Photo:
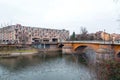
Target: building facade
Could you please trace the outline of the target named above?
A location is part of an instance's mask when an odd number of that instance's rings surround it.
[[[22,43],[29,44],[30,44],[34,42],[55,42],[64,41],[68,39],[69,37],[69,31],[64,29],[63,30],[53,29],[41,28],[35,27],[23,26],[19,24],[15,24],[17,25],[11,25],[6,27],[0,28],[0,43],[5,43],[3,44],[11,43],[24,44]]]

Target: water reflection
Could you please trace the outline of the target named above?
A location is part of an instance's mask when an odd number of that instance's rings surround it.
[[[15,58],[5,59],[1,59],[0,62],[0,80],[96,80],[94,72],[94,71],[89,70],[91,69],[85,62],[82,58],[81,56],[75,55],[61,55],[57,53],[55,53],[51,55],[49,54],[45,56],[42,56],[38,54],[37,55],[21,56]]]

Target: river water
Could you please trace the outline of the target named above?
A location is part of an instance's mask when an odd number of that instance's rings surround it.
[[[0,80],[98,80],[96,76],[97,76],[96,69],[95,71],[94,65],[90,64],[84,58],[79,55],[60,55],[62,54],[57,52],[55,53],[51,53],[46,55],[42,55],[38,54],[34,55],[21,56],[13,58],[1,58],[0,61]],[[93,60],[93,58],[91,59],[89,58],[88,60],[91,62],[90,60],[94,61]],[[93,57],[92,55],[91,57]]]

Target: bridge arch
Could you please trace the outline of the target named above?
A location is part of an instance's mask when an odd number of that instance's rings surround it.
[[[88,48],[92,49],[96,52],[99,48],[99,46],[97,45],[91,44],[93,45],[89,44],[75,44],[77,45],[73,45],[73,50],[75,51],[79,49],[80,48],[85,48],[83,49]]]
[[[116,55],[116,56],[120,58],[120,50]]]
[[[97,51],[96,47],[94,47],[90,45],[78,45],[74,47],[74,51],[78,53],[80,53],[84,52],[85,49],[90,49],[96,52]]]
[[[77,49],[76,47],[74,51],[77,53],[82,53],[85,49],[87,46],[78,46]]]
[[[89,46],[81,45],[80,47],[79,45],[76,49],[75,47],[75,52],[77,50],[84,49]]]

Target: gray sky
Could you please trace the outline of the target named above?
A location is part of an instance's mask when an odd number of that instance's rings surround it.
[[[120,33],[120,22],[117,21],[118,18],[120,18],[120,4],[119,0],[4,0],[0,0],[0,24],[4,25],[7,24],[21,24],[25,26],[30,26],[35,27],[33,26],[45,28],[65,29],[66,29],[70,31],[71,34],[74,30],[77,34],[78,33],[80,32],[80,28],[81,26],[86,27],[89,33],[93,33],[100,30],[106,30],[106,32],[115,33]],[[118,1],[118,3],[116,2]]]

